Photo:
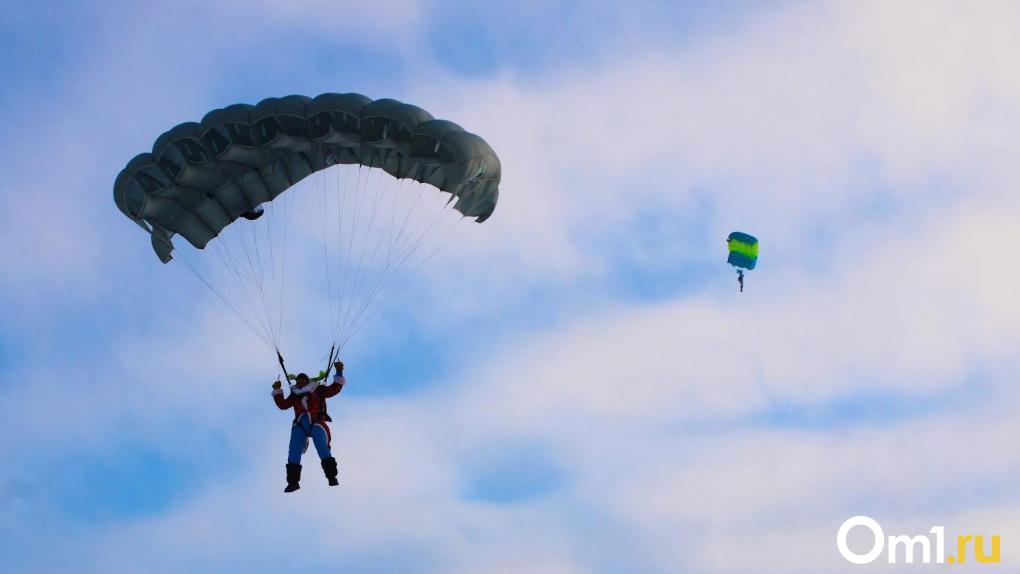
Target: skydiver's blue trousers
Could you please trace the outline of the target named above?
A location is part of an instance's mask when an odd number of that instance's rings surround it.
[[[303,414],[292,427],[289,446],[288,463],[295,464],[299,464],[306,444],[306,440],[310,437],[320,458],[324,459],[332,456],[325,431],[318,425],[311,424],[310,418],[308,414]]]

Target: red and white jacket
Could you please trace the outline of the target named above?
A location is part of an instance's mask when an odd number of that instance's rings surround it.
[[[324,385],[320,383],[309,383],[301,387],[291,387],[291,393],[285,398],[282,389],[274,389],[272,394],[274,401],[280,410],[285,410],[293,407],[295,412],[295,425],[304,415],[308,415],[310,424],[320,424],[329,433],[326,424],[326,412],[325,403],[326,399],[337,395],[342,389],[346,381],[344,376],[338,374],[333,377],[333,383],[329,385]]]

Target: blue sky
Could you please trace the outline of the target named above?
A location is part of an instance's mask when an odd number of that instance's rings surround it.
[[[0,103],[7,127],[0,137],[0,400],[10,406],[0,421],[0,562],[5,572],[201,572],[260,572],[327,567],[349,572],[844,572],[831,538],[846,517],[868,513],[899,532],[925,532],[937,522],[952,532],[1002,534],[1004,572],[1014,570],[1020,528],[1014,343],[1020,331],[1016,270],[1003,262],[1020,237],[1017,182],[1018,9],[1009,3],[756,2],[522,3],[493,5],[405,0],[364,4],[317,1],[315,2],[54,3],[5,5]],[[500,205],[493,217],[427,263],[345,350],[350,385],[331,406],[342,487],[328,490],[310,458],[301,492],[281,495],[289,417],[269,402],[275,359],[184,267],[158,263],[145,236],[115,209],[110,192],[116,173],[167,128],[233,102],[348,90],[415,103],[486,137],[503,159]],[[738,228],[762,238],[762,261],[739,295],[721,238]],[[312,372],[330,344],[311,328],[289,332],[288,362]],[[308,298],[290,308],[295,320],[312,324],[322,300]]]

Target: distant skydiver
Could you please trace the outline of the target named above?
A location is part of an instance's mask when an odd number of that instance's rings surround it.
[[[727,262],[736,269],[741,293],[744,289],[744,270],[751,270],[755,269],[759,252],[759,243],[757,238],[748,234],[741,232],[733,232],[727,238],[727,242],[729,254]]]
[[[295,416],[291,429],[286,476],[287,485],[284,491],[288,493],[298,490],[302,467],[300,463],[303,452],[307,449],[309,439],[313,443],[320,458],[322,468],[330,486],[338,486],[338,471],[337,462],[331,453],[331,435],[327,423],[332,421],[327,412],[326,399],[337,395],[342,389],[346,381],[343,372],[343,361],[336,361],[333,365],[336,370],[332,384],[326,385],[322,384],[328,373],[323,373],[314,380],[304,373],[298,374],[288,396],[284,398],[280,379],[273,383],[272,395],[277,406],[282,410],[294,408]]]

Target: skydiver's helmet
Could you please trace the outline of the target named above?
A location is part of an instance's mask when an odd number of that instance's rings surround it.
[[[305,373],[300,373],[294,378],[298,386],[302,386],[306,385],[310,381],[309,376]]]

